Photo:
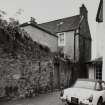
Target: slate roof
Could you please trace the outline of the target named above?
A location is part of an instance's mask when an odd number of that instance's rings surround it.
[[[40,24],[38,25],[41,27],[45,29],[46,30],[50,31],[50,32],[55,34],[56,33],[61,32],[65,32],[74,30],[78,28],[81,20],[81,16],[80,15],[76,15],[74,16],[65,18],[52,21]]]
[[[42,27],[41,27],[38,25],[34,23],[27,22],[22,24],[21,23],[20,27],[31,26],[39,29],[47,33],[56,37],[58,37],[53,33],[52,33],[48,30]]]

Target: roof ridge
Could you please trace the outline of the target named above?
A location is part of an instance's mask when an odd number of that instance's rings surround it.
[[[62,18],[62,19],[55,20],[43,23],[39,24],[38,25],[47,30],[48,30],[53,33],[63,32],[72,31],[76,29],[77,29],[81,19],[81,15],[74,15],[74,16]]]
[[[43,28],[44,27],[40,27],[38,24],[34,24],[26,22],[20,25],[20,27],[22,27],[30,25],[37,28],[41,29],[41,30],[46,32],[56,37],[58,37],[56,35],[48,30]]]
[[[77,15],[75,15],[71,16],[58,19],[52,20],[53,21],[44,22],[37,25],[40,25],[45,24],[56,21],[62,20],[75,17],[80,16],[79,14]]]

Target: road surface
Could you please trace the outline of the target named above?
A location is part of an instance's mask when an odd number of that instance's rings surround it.
[[[13,100],[5,102],[0,102],[0,105],[63,105],[60,99],[59,100],[59,96],[60,92],[52,92],[54,93],[41,94],[38,96],[36,96],[31,98],[23,99]]]

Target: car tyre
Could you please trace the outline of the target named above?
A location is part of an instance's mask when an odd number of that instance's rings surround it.
[[[98,101],[97,105],[103,105],[103,101],[101,97]]]
[[[66,102],[67,104],[65,105],[71,105],[71,103],[70,102]]]

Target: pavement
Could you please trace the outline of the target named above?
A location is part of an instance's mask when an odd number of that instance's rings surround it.
[[[60,99],[59,100],[59,96],[60,92],[56,91],[58,92],[54,92],[45,94],[40,94],[39,96],[31,97],[33,98],[21,99],[17,99],[16,101],[16,99],[8,101],[2,102],[0,102],[0,105],[63,105]]]

